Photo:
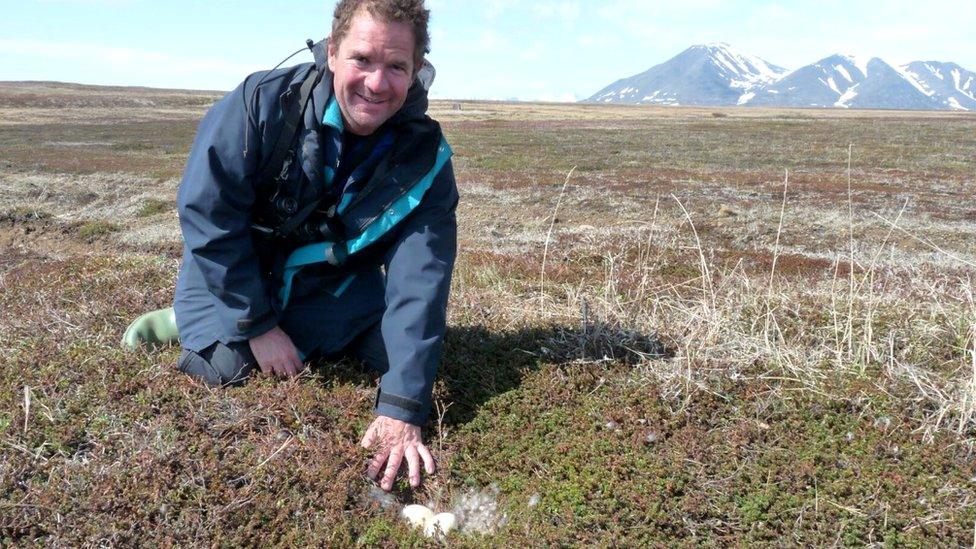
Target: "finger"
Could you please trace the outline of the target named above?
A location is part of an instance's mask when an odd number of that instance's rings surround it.
[[[377,430],[375,424],[371,424],[368,428],[361,441],[361,446],[364,448],[369,448],[373,446],[375,442],[376,438],[376,432]]]
[[[435,465],[435,461],[433,457],[425,445],[419,444],[417,446],[417,450],[422,459],[424,463],[425,469],[428,475],[434,474],[436,469]]]
[[[403,450],[400,446],[392,450],[387,461],[385,473],[382,480],[381,485],[383,489],[388,491],[392,488],[394,480],[402,462],[403,454]]]
[[[287,372],[287,363],[285,362],[277,361],[274,366],[275,373],[277,377],[282,378],[287,377],[288,373]]]
[[[299,370],[300,370],[301,364],[296,357],[290,357],[285,363],[283,367],[284,375],[286,377],[293,377],[297,375]]]
[[[371,461],[367,469],[367,475],[371,480],[376,480],[379,473],[384,463],[388,460],[389,452],[385,450],[380,450]]]
[[[297,349],[293,344],[288,351],[289,365],[289,375],[295,376],[304,369],[304,364]]]
[[[412,488],[417,488],[420,484],[421,477],[420,472],[420,457],[416,448],[409,446],[405,452],[405,457],[408,463],[409,481]]]
[[[283,378],[293,377],[297,374],[296,363],[301,364],[293,352],[286,351],[279,357],[277,371],[278,375]]]
[[[269,375],[273,374],[273,369],[269,360],[256,358],[255,356],[255,360],[257,363],[259,368],[264,375]]]
[[[268,374],[276,377],[280,376],[280,372],[281,366],[279,361],[276,356],[272,355],[272,356],[266,359],[265,362],[268,370]]]

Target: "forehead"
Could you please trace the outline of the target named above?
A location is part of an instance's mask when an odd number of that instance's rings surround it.
[[[381,51],[389,55],[412,56],[414,47],[414,34],[411,26],[401,22],[391,22],[374,16],[365,9],[361,9],[353,18],[346,34],[339,46],[340,50],[373,51]]]

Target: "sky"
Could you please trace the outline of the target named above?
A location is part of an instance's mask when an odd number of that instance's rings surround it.
[[[433,98],[563,101],[583,100],[619,78],[632,76],[665,61],[694,44],[721,42],[792,70],[835,53],[877,56],[898,64],[914,60],[952,61],[976,72],[976,0],[830,0],[789,2],[706,0],[426,0],[431,13],[432,52],[428,57],[438,71],[431,93]],[[305,38],[321,39],[328,34],[335,0],[168,0],[0,0],[4,16],[0,20],[0,80],[49,80],[94,84],[230,90],[250,72],[270,68],[303,45]],[[301,54],[294,62],[310,61],[310,54]]]

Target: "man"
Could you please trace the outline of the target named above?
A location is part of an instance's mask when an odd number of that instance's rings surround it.
[[[426,116],[427,91],[420,73],[429,44],[428,13],[421,0],[341,0],[336,7],[326,55],[318,55],[315,63],[254,75],[214,106],[200,124],[177,197],[185,245],[174,305],[182,345],[179,369],[212,385],[239,384],[256,370],[286,378],[299,373],[307,356],[355,356],[382,375],[375,405],[376,417],[362,439],[363,446],[378,448],[366,471],[388,492],[405,458],[411,486],[419,487],[421,464],[431,475],[435,464],[420,435],[431,409],[431,393],[445,331],[447,298],[456,251],[456,186],[447,145],[436,122]]]

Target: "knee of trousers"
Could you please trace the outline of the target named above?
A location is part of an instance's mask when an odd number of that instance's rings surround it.
[[[389,362],[386,348],[379,322],[365,332],[353,342],[350,354],[354,357],[363,361],[370,370],[377,374],[382,375],[388,372],[389,368]]]
[[[238,386],[244,384],[256,368],[256,362],[246,342],[233,344],[229,346],[217,342],[198,353],[184,348],[178,362],[178,369],[191,376],[197,378],[214,387],[225,386]]]

